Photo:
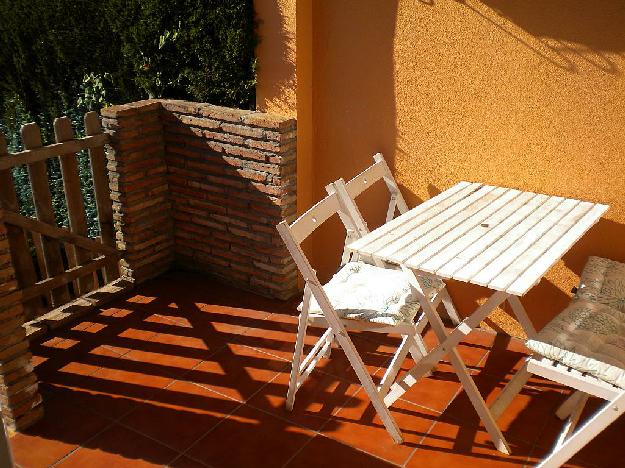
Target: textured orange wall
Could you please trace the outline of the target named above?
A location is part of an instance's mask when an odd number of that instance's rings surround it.
[[[536,325],[540,327],[564,305],[588,255],[597,254],[625,262],[625,2],[613,0],[483,0],[404,0],[396,1],[374,0],[324,0],[313,3],[312,68],[313,135],[312,160],[313,199],[322,197],[324,184],[342,176],[348,179],[371,162],[371,154],[382,150],[393,169],[410,206],[463,179],[608,203],[610,211],[523,300]],[[322,275],[331,274],[340,246],[337,223],[314,238],[316,262]],[[449,287],[461,311],[468,312],[483,300],[488,291],[454,283]],[[365,198],[365,213],[379,221],[382,215],[381,191]],[[497,313],[492,324],[510,331],[519,331],[503,311]]]

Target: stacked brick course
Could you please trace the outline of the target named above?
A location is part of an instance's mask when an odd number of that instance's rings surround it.
[[[124,249],[127,273],[139,281],[155,275],[174,264],[178,267],[208,272],[234,284],[274,297],[287,298],[297,291],[296,268],[275,229],[276,223],[295,216],[296,142],[295,120],[269,114],[183,101],[150,100],[102,110],[104,128],[112,137],[109,161],[119,244]]]
[[[28,427],[43,416],[42,400],[38,390],[38,382],[31,363],[32,356],[29,350],[29,345],[23,325],[25,316],[21,301],[21,293],[18,288],[5,226],[2,222],[0,209],[0,406],[2,410],[2,417],[7,428],[12,431]]]
[[[164,151],[163,126],[161,120],[161,104],[157,101],[150,100],[102,109],[104,130],[110,135],[110,146],[107,153],[110,186],[117,240],[117,246],[123,253],[121,273],[138,281],[143,281],[158,275],[168,269],[173,260],[173,224],[169,196]]]

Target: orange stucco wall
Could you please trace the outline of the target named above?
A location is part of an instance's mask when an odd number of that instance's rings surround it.
[[[313,139],[307,153],[298,155],[299,178],[308,181],[305,203],[323,197],[323,185],[339,177],[349,178],[367,166],[376,150],[384,153],[411,207],[459,181],[470,180],[611,204],[609,212],[523,300],[536,326],[540,327],[565,304],[588,255],[597,254],[625,262],[625,3],[618,0],[581,1],[577,0],[397,0],[317,0],[310,8],[291,8],[282,16],[282,24],[292,24],[295,11],[295,28],[309,28],[308,40],[300,42],[296,34],[295,95],[300,85],[300,56],[305,57],[309,117],[300,120],[301,102],[296,102],[299,130]],[[337,223],[314,236],[312,254],[323,276],[332,273],[341,244]],[[451,283],[450,290],[460,310],[468,312],[487,295],[487,290]],[[383,215],[382,190],[363,197],[365,215],[379,222]],[[259,55],[259,101],[267,102],[265,90],[273,89],[269,74],[263,75],[264,57]],[[490,324],[518,334],[517,326],[503,310],[492,316]]]

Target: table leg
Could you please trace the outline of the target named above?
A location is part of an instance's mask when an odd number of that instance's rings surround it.
[[[508,301],[511,307],[514,314],[521,325],[526,334],[529,339],[534,339],[537,333],[531,321],[528,316],[526,311],[519,298],[512,295],[508,297]]]
[[[466,393],[479,416],[496,447],[501,453],[510,454],[510,449],[505,439],[477,388],[455,346],[448,350],[448,356],[453,367]],[[423,309],[440,343],[445,343],[449,338],[443,323],[440,317],[430,302],[422,292],[424,290],[423,277],[420,273],[417,277],[413,272],[408,270],[406,273],[410,274],[412,277],[410,281],[413,287],[418,286],[419,291],[414,291],[417,293]]]

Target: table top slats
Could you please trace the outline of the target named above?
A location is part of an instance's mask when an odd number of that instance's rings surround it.
[[[436,216],[466,199],[482,188],[481,184],[470,184],[456,191],[450,196],[442,197],[437,201],[433,203],[427,203],[443,194],[440,194],[432,199],[425,202],[414,209],[413,217],[406,217],[413,209],[393,220],[364,237],[360,240],[369,240],[365,242],[356,241],[352,246],[354,248],[364,252],[377,252],[384,248],[390,243],[398,241],[405,235],[423,227],[423,225]],[[374,237],[374,233],[379,233],[380,235]]]
[[[435,274],[439,274],[439,271],[452,273],[456,271],[465,264],[471,259],[462,254],[474,244],[481,242],[487,233],[491,232],[480,223],[469,230],[462,236],[439,251],[433,256],[421,265],[421,270]],[[488,216],[484,221],[489,226],[494,226],[498,227],[505,222],[510,226],[514,225],[508,222],[514,215],[518,213],[519,217],[523,216],[523,209],[527,210],[530,201],[539,195],[527,192],[521,192],[514,199],[506,203]]]
[[[480,285],[521,297],[539,281],[542,277],[605,212],[609,206],[576,200],[475,183],[461,182],[347,246],[353,251],[381,260],[439,276],[444,279],[453,279]]]
[[[593,204],[586,202],[579,202],[574,208],[543,233],[535,236],[536,238],[529,248],[521,249],[519,253],[511,264],[490,282],[488,286],[498,289],[505,289],[509,286],[528,268],[541,257],[544,252],[570,229],[588,212],[592,209]]]
[[[510,285],[508,289],[511,294],[518,295],[523,295],[537,283],[545,274],[562,256],[562,252],[579,240],[584,234],[589,229],[598,222],[600,218],[609,208],[607,205],[595,204],[583,217],[552,245],[548,250],[544,252],[540,259],[528,268]]]
[[[497,187],[487,194],[472,204],[453,216],[449,218],[443,223],[423,236],[417,241],[412,243],[405,248],[395,254],[394,257],[403,262],[410,259],[410,262],[419,265],[429,258],[446,245],[459,237],[470,228],[479,223],[502,202],[509,201],[515,194],[509,189],[505,189]]]
[[[476,255],[463,267],[454,273],[453,277],[462,281],[469,281],[481,272],[485,266],[495,260],[513,244],[519,239],[523,237],[529,231],[547,214],[557,207],[564,200],[563,198],[547,197],[546,201],[527,216],[519,221],[509,230],[501,232],[499,236],[493,236],[492,242],[487,245],[483,250]]]
[[[486,265],[474,276],[470,278],[471,282],[483,286],[489,286],[496,276],[500,274],[510,265],[514,262],[542,236],[580,203],[578,200],[567,199],[563,199],[556,207],[543,217],[528,231],[509,245],[506,249],[498,253],[497,257]]]
[[[375,257],[385,260],[392,257],[401,262],[405,256],[402,252],[404,248],[422,245],[429,239],[436,235],[437,229],[444,229],[447,224],[457,216],[464,217],[464,213],[471,209],[472,205],[476,209],[483,205],[479,201],[486,203],[494,197],[490,193],[496,188],[492,186],[484,186],[467,196],[419,225],[418,229],[400,230],[394,231],[394,238],[392,242],[388,242],[383,248],[377,250]]]

